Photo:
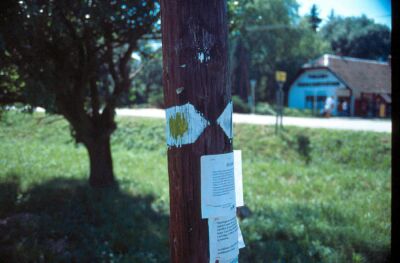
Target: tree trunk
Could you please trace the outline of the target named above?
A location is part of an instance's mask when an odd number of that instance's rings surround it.
[[[97,137],[91,138],[89,142],[85,144],[87,148],[90,160],[90,173],[89,182],[91,186],[96,187],[103,187],[113,185],[115,181],[114,179],[113,170],[110,142],[110,136],[99,136]]]
[[[250,92],[249,63],[250,64],[248,52],[241,39],[239,39],[234,54],[234,59],[236,60],[235,67],[233,73],[233,77],[232,86],[233,94],[238,95],[247,105],[248,101],[248,97],[251,95]]]

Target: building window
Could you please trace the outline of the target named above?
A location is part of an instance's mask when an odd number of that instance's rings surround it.
[[[326,96],[306,96],[305,103],[305,108],[308,109],[312,110],[316,109],[318,111],[324,108],[325,100],[326,100]]]
[[[311,78],[315,79],[318,78],[327,78],[328,76],[329,75],[322,73],[324,74],[309,74],[308,77]]]
[[[311,83],[305,82],[300,82],[296,85],[301,86],[339,86],[340,84],[339,82],[333,81],[331,82],[315,82]]]

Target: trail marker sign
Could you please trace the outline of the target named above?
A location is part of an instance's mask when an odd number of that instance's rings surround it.
[[[287,75],[285,71],[276,71],[275,76],[277,82],[286,82],[286,79]]]
[[[276,94],[276,119],[275,132],[278,133],[278,127],[282,128],[283,126],[283,112],[284,96],[283,85],[286,81],[287,75],[285,71],[276,71],[275,76],[277,83],[278,83],[277,88],[278,88]],[[280,126],[279,124],[280,121]]]

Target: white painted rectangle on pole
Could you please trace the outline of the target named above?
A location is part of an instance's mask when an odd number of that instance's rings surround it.
[[[240,207],[244,205],[243,194],[242,165],[242,159],[241,150],[234,150],[234,169],[235,185],[236,199],[236,207]]]
[[[209,155],[201,156],[201,200],[202,218],[228,216],[236,212],[235,191],[234,164],[234,159],[233,152],[229,153],[216,155]]]

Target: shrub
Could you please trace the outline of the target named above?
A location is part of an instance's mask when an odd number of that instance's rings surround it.
[[[312,111],[308,109],[304,109],[300,110],[301,109],[288,108],[284,108],[283,115],[285,116],[302,117],[313,117],[313,115]]]
[[[269,115],[275,115],[276,113],[273,107],[269,103],[265,102],[261,102],[256,104],[255,112],[258,114]]]
[[[250,108],[247,103],[242,100],[239,96],[235,95],[233,97],[232,95],[233,109],[234,112],[243,113],[248,113],[250,112]]]
[[[164,108],[164,101],[163,92],[161,91],[153,91],[155,92],[151,92],[148,99],[148,104],[155,107],[160,108]]]
[[[310,152],[311,154],[310,140],[308,136],[299,134],[301,135],[297,135],[297,141],[298,147],[297,149],[299,154],[300,154],[307,164],[311,161],[311,157]]]

